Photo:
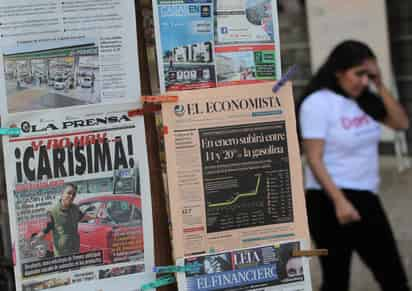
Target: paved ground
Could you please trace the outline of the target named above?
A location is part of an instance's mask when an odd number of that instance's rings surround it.
[[[26,89],[18,91],[9,102],[8,107],[10,112],[17,112],[29,110],[38,110],[48,108],[53,108],[70,106],[88,104],[85,102],[62,95],[51,92],[43,88],[34,88],[32,89]]]
[[[404,173],[399,174],[396,168],[396,164],[394,158],[382,157],[381,162],[382,184],[380,194],[386,210],[394,230],[402,256],[403,261],[412,286],[412,229],[411,225],[412,213],[412,170],[405,171]],[[357,256],[355,256],[352,265],[351,291],[371,291],[380,290],[369,271],[362,263]],[[321,273],[317,259],[312,259],[311,264],[311,268],[314,291],[319,290],[320,280]]]
[[[96,103],[98,102],[100,93],[98,91],[91,88],[86,88],[76,87],[75,89],[67,90],[57,90],[50,86],[45,85],[37,86],[24,84],[24,87],[17,89],[16,83],[12,81],[7,81],[7,93],[9,97],[8,104],[9,111],[14,112],[29,110],[35,110],[47,108],[52,108],[79,105]]]

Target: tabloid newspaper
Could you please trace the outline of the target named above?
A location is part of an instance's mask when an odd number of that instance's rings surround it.
[[[279,79],[281,71],[277,9],[277,0],[153,0],[154,21],[156,33],[159,70],[161,92],[215,87],[231,85],[246,84]]]
[[[151,199],[143,117],[129,116],[128,112],[135,108],[134,104],[96,105],[91,108],[79,108],[74,111],[59,109],[44,113],[19,113],[8,119],[6,127],[16,126],[21,128],[23,133],[18,137],[5,137],[3,141],[12,242],[15,254],[15,275],[17,291],[29,291],[49,289],[58,290],[96,290],[103,291],[122,290],[127,291],[138,290],[140,285],[153,279],[152,270],[154,262]]]
[[[180,97],[177,104],[163,103],[162,115],[165,127],[165,141],[170,210],[174,253],[175,259],[212,252],[219,252],[265,245],[288,240],[310,241],[308,231],[301,165],[296,128],[292,90],[290,82],[274,95],[272,91],[272,83],[259,84],[191,91],[172,92]]]
[[[11,113],[81,105],[138,101],[140,89],[137,48],[135,13],[135,0],[63,0],[0,0],[0,86],[1,116]]]
[[[276,291],[311,291],[311,280],[309,269],[308,258],[303,258],[293,257],[292,253],[294,249],[300,249],[300,242],[288,242],[283,244],[268,245],[259,247],[235,250],[205,255],[193,256],[178,260],[178,264],[196,267],[193,271],[182,273],[178,273],[178,278],[179,290],[190,291],[215,290],[230,290],[234,291],[249,290]]]
[[[10,242],[9,244],[10,238],[10,233],[8,220],[7,201],[6,188],[4,172],[4,162],[2,152],[3,154],[2,143],[2,138],[0,135],[0,249],[1,247],[0,253],[0,257],[2,257],[8,261],[11,261],[12,256],[11,251]]]

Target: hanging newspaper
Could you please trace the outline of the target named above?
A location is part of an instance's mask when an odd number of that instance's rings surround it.
[[[304,195],[291,85],[287,85],[277,94],[272,93],[272,83],[260,84],[179,92],[179,104],[163,104],[162,114],[165,126],[166,163],[167,167],[174,254],[175,258],[179,258],[211,252],[218,252],[264,245],[285,240],[300,240],[309,241]]]
[[[236,291],[240,290],[301,291],[308,291],[312,290],[309,269],[308,259],[293,257],[292,254],[293,250],[300,249],[300,242],[289,242],[275,245],[270,245],[253,248],[235,250],[205,255],[200,255],[178,260],[178,265],[193,266],[194,270],[186,273],[178,273],[178,282],[179,290],[190,291],[215,290],[229,290]]]
[[[12,237],[16,260],[15,271],[17,291],[40,290],[65,286],[62,290],[95,290],[108,291],[120,289],[126,291],[138,290],[139,285],[152,279],[151,271],[154,264],[151,200],[143,117],[130,117],[127,112],[135,107],[134,103],[119,105],[96,105],[92,109],[83,108],[70,112],[59,109],[45,113],[20,113],[9,119],[7,126],[20,126],[24,134],[19,137],[5,137],[4,144],[7,188]]]
[[[115,1],[111,0],[103,1],[99,0],[81,1],[70,0],[60,1],[16,0],[0,0],[0,95],[2,114],[70,106],[103,103],[114,103],[132,101],[138,101],[140,89],[138,63],[134,0]]]
[[[161,91],[197,89],[239,84],[246,84],[278,79],[281,73],[278,26],[276,0],[178,0],[174,1],[166,0],[153,0],[154,9],[158,59]]]

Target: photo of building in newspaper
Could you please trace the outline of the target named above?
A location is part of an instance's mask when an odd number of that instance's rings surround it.
[[[56,287],[62,285],[71,285],[78,290],[88,290],[83,284],[94,281],[96,285],[107,286],[103,290],[112,290],[109,282],[103,283],[106,278],[119,277],[126,287],[132,278],[142,283],[151,279],[150,273],[153,263],[153,243],[151,203],[143,117],[128,117],[128,111],[135,105],[98,106],[93,109],[82,109],[70,114],[61,110],[45,113],[20,114],[15,121],[9,120],[10,125],[19,126],[23,132],[21,136],[7,138],[4,143],[9,200],[9,210],[12,226],[12,238],[16,259],[15,273],[17,290],[36,290]]]
[[[291,252],[300,248],[300,242],[288,242],[280,244],[260,246],[260,247],[243,249],[190,257],[180,260],[187,266],[193,266],[193,271],[178,274],[178,278],[179,290],[191,291],[210,290],[264,290],[279,291],[283,290],[298,291],[310,291],[311,278],[309,272],[308,259],[293,257]]]
[[[276,94],[272,92],[273,84],[265,84],[216,88],[191,92],[174,92],[180,97],[177,104],[163,104],[162,111],[163,121],[168,130],[165,135],[166,159],[173,242],[174,258],[180,258],[207,252],[221,252],[236,249],[254,247],[289,240],[297,240],[310,241],[308,231],[298,143],[294,113],[293,97],[290,85],[285,86]]]
[[[257,83],[266,81],[279,79],[281,74],[279,43],[277,11],[276,0],[247,0],[242,1],[224,0],[190,0],[175,1],[159,0],[154,2],[154,25],[156,29],[157,47],[161,91],[171,91],[210,88],[233,85]]]
[[[277,4],[272,0],[253,0],[237,1],[217,0],[215,5],[216,25],[215,33],[216,37],[216,43],[220,45],[225,44],[266,43],[274,43],[275,41],[274,19],[277,15],[274,11],[273,6]]]
[[[162,35],[161,42],[162,52],[161,52],[163,68],[159,69],[163,71],[165,86],[168,90],[179,90],[216,87],[216,82],[214,62],[213,33],[213,10],[212,1],[193,1],[190,5],[186,4],[174,4],[170,5],[169,1],[160,1],[158,10],[160,35]]]

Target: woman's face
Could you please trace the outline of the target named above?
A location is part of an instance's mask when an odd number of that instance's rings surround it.
[[[338,83],[343,90],[352,98],[356,98],[360,96],[364,90],[368,87],[370,80],[370,72],[369,68],[370,68],[371,63],[376,61],[373,59],[369,59],[364,61],[361,65],[355,66],[346,70],[337,72],[336,75]]]

